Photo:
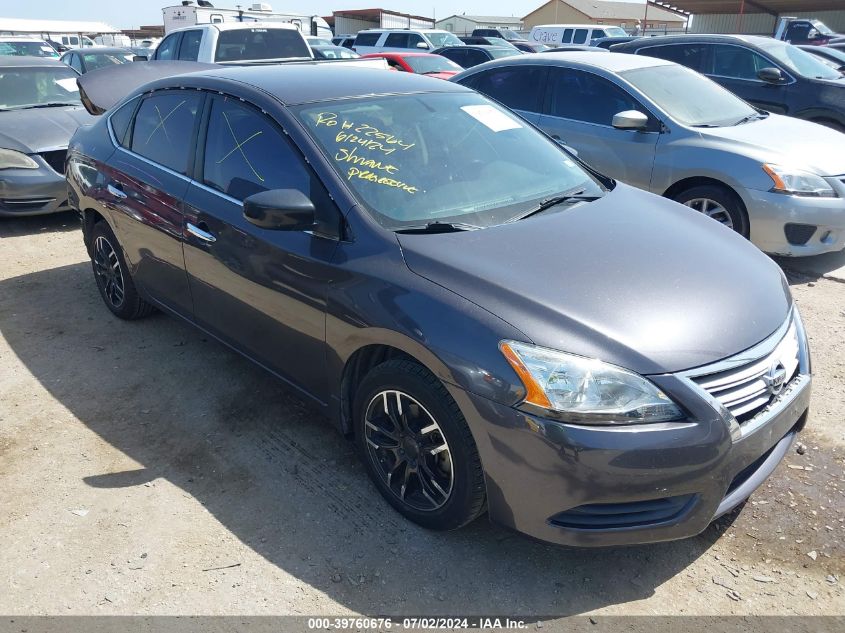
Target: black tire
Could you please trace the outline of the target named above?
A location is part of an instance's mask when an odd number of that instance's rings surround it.
[[[749,234],[749,221],[744,205],[736,193],[724,186],[712,185],[700,185],[685,190],[675,195],[674,200],[680,203],[693,208],[698,211],[703,212],[697,201],[712,201],[718,204],[725,211],[726,219],[713,215],[713,219],[721,222],[738,233],[748,238]]]
[[[437,530],[453,530],[468,524],[486,510],[486,499],[483,470],[474,440],[459,407],[439,380],[420,364],[409,360],[391,360],[376,366],[362,380],[356,393],[353,406],[355,439],[361,457],[373,482],[388,502],[405,517],[426,528]],[[393,481],[393,489],[386,474],[391,459],[397,458],[401,449],[373,449],[367,438],[390,441],[386,436],[378,436],[366,423],[369,410],[372,421],[379,406],[383,409],[382,418],[391,419],[387,412],[389,406],[384,391],[397,392],[414,401],[401,417],[406,418],[407,427],[413,427],[415,416],[428,416],[439,428],[426,437],[412,433],[408,428],[401,432],[402,443],[411,435],[418,439],[416,458],[406,462],[405,468]],[[436,489],[445,493],[445,480],[433,476],[433,468],[438,468],[438,477],[445,477],[446,470],[451,472],[449,495],[438,495],[431,486],[423,486],[423,474],[429,473],[428,481],[440,481],[442,485]],[[409,491],[404,501],[396,490],[404,475]],[[441,452],[432,458],[430,447],[436,444],[441,445]],[[444,460],[448,457],[448,464],[432,464],[431,460]],[[426,488],[435,496],[424,497]],[[442,440],[449,447],[442,451]],[[423,507],[430,499],[432,507]],[[435,500],[442,504],[433,508]],[[407,465],[413,461],[414,469]],[[396,446],[405,446],[398,441]]]
[[[121,319],[130,320],[140,319],[147,316],[154,310],[153,306],[140,297],[132,279],[121,248],[113,232],[106,222],[100,221],[93,226],[90,237],[90,247],[92,267],[97,285],[104,302],[111,312]]]

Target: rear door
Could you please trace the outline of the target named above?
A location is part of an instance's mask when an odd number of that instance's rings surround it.
[[[325,306],[328,284],[332,276],[331,260],[337,246],[340,215],[313,172],[277,123],[262,111],[235,98],[215,94],[207,109],[204,138],[197,162],[197,177],[186,195],[186,227],[185,260],[198,324],[318,399],[325,399]],[[311,197],[318,211],[319,225],[314,231],[276,231],[257,227],[244,219],[242,200],[255,193],[274,189],[296,189]]]
[[[771,112],[784,114],[788,112],[788,100],[789,86],[794,82],[785,70],[776,63],[757,52],[744,46],[729,44],[713,44],[707,46],[709,53],[704,71],[709,77],[747,101],[758,107]],[[770,84],[759,79],[758,72],[764,68],[778,68],[791,80],[781,85]]]
[[[605,78],[589,72],[569,68],[551,67],[548,76],[544,112],[539,121],[539,127],[552,136],[578,151],[579,158],[602,173],[637,187],[649,190],[660,126],[659,121],[639,101],[620,86]],[[650,124],[646,131],[618,130],[611,126],[614,114],[635,109],[650,117]]]
[[[191,315],[192,307],[182,255],[183,197],[187,191],[203,98],[201,93],[194,91],[173,90],[155,92],[143,98],[127,131],[118,139],[121,146],[108,161],[105,197],[109,205],[116,209],[114,229],[132,268],[134,281],[157,301],[186,316]],[[134,101],[114,114],[125,116],[124,108],[135,108]]]

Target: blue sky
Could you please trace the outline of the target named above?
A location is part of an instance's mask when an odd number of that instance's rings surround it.
[[[182,0],[28,0],[0,0],[0,17],[66,19],[103,21],[120,28],[134,28],[142,24],[162,24],[161,7],[180,4]],[[276,11],[328,15],[334,10],[378,7],[427,16],[435,15],[440,18],[459,13],[491,15],[525,15],[542,4],[542,0],[313,0],[262,0],[270,3]],[[215,5],[226,8],[234,8],[236,4],[250,6],[253,0],[211,0]],[[644,0],[626,0],[642,3]]]

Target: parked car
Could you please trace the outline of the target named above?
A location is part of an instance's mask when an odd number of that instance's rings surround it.
[[[491,37],[500,38],[512,43],[521,42],[527,42],[526,38],[511,29],[503,28],[477,28],[472,31],[471,35],[474,37]]]
[[[824,46],[801,45],[799,48],[819,58],[827,64],[840,72],[845,72],[845,51]]]
[[[511,41],[511,44],[520,50],[525,53],[534,53],[543,52],[550,48],[544,44],[537,43],[524,41]]]
[[[471,45],[487,45],[492,46],[516,48],[517,50],[521,50],[513,44],[501,38],[495,37],[461,37],[459,38],[464,44]]]
[[[560,146],[505,109],[458,85],[406,73],[362,69],[349,72],[327,64],[213,69],[142,85],[94,126],[79,130],[71,145],[68,186],[83,217],[83,234],[98,288],[108,310],[124,320],[141,317],[157,307],[196,324],[294,386],[352,438],[377,489],[404,516],[430,529],[457,529],[487,510],[492,520],[544,540],[579,546],[661,541],[692,536],[743,501],[776,467],[807,419],[811,378],[806,335],[778,266],[736,234],[671,201],[587,172]],[[85,83],[94,73],[79,80],[93,103],[99,98]]]
[[[601,48],[609,49],[616,45],[631,42],[642,38],[640,36],[612,36],[608,37],[604,37],[591,40],[590,45]]]
[[[582,160],[600,172],[640,188],[666,196],[699,211],[743,235],[767,253],[795,256],[810,255],[845,249],[845,137],[813,123],[767,113],[753,107],[705,77],[679,65],[652,57],[574,52],[520,57],[494,61],[456,76],[451,80],[473,88],[513,109],[553,137],[575,149]]]
[[[752,36],[712,35],[686,35],[646,38],[615,46],[614,51],[655,57],[679,63],[708,76],[752,104],[768,111],[813,121],[845,132],[845,77],[816,58],[795,46],[769,38]]]
[[[43,214],[69,210],[64,172],[65,156],[69,140],[79,125],[90,123],[94,120],[82,107],[76,82],[78,73],[56,59],[19,56],[0,57],[0,216],[17,216]]]
[[[542,43],[551,46],[557,46],[569,44],[584,45],[589,45],[591,41],[601,38],[616,36],[624,37],[628,35],[622,28],[614,26],[599,26],[588,24],[552,24],[548,25],[540,25],[533,27],[528,37],[529,41]]]
[[[469,68],[486,62],[495,59],[506,57],[523,55],[521,52],[513,48],[498,47],[477,45],[462,45],[464,46],[447,47],[436,49],[432,53],[445,57],[463,68]]]
[[[49,43],[39,38],[28,36],[14,36],[0,35],[0,58],[8,56],[20,56],[37,57],[55,59],[59,59],[59,54]]]
[[[440,55],[425,53],[404,52],[402,53],[376,53],[365,55],[364,58],[378,58],[385,59],[389,67],[399,71],[421,74],[442,79],[448,79],[463,70],[459,65]]]
[[[61,61],[69,66],[81,74],[100,68],[104,67],[132,62],[135,56],[134,52],[128,49],[118,48],[94,47],[96,48],[77,49],[73,49],[62,55]]]
[[[332,45],[328,46],[318,45],[312,45],[311,49],[315,59],[321,60],[330,59],[355,59],[361,57],[356,52],[350,49]]]
[[[351,49],[353,48],[355,37],[354,35],[343,35],[332,38],[332,43],[335,45],[340,46]]]
[[[575,52],[610,52],[606,49],[592,46],[578,45],[565,45],[552,48],[546,48],[548,49],[542,52],[546,53]]]
[[[797,45],[829,46],[839,48],[845,48],[845,34],[835,33],[820,20],[790,17],[780,18],[774,37],[778,39]]]
[[[309,60],[313,58],[310,48],[301,32],[292,24],[277,22],[232,22],[230,23],[200,24],[171,31],[155,49],[150,61],[171,60],[192,61],[206,63],[232,63],[263,62],[274,60]]]
[[[358,32],[352,48],[361,55],[380,52],[425,51],[430,52],[439,47],[448,46],[459,46],[463,43],[451,32],[440,30],[386,29],[369,29]]]

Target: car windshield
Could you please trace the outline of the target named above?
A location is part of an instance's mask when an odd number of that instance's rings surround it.
[[[55,49],[45,42],[37,41],[0,41],[0,56],[27,56],[53,58],[58,58],[59,56]]]
[[[87,53],[82,55],[85,65],[87,71],[110,66],[132,62],[134,54],[130,51],[125,52],[103,53]]]
[[[330,46],[315,46],[312,49],[316,57],[324,59],[351,59],[361,57],[356,53],[349,49],[332,45]]]
[[[435,48],[439,48],[447,46],[460,46],[464,44],[458,37],[451,33],[445,32],[425,32],[424,34],[431,42]]]
[[[295,109],[297,114],[339,174],[345,180],[363,204],[382,225],[393,230],[439,223],[459,222],[481,228],[501,224],[532,209],[545,200],[568,192],[600,197],[605,190],[557,145],[515,116],[476,93],[406,95],[308,104]]]
[[[513,30],[505,29],[500,29],[499,32],[501,33],[502,37],[508,40],[524,40],[525,38],[521,36]]]
[[[605,27],[604,29],[606,36],[611,37],[622,37],[627,36],[626,31],[620,27]]]
[[[802,76],[821,79],[836,80],[842,77],[840,73],[826,65],[813,55],[795,46],[774,40],[759,45],[763,50],[777,61],[785,66],[790,70]]]
[[[292,58],[311,58],[310,54],[305,41],[300,33],[294,29],[270,28],[250,28],[222,30],[219,35],[215,61],[220,62]]]
[[[76,80],[78,76],[71,68],[57,67],[0,67],[0,110],[21,109],[58,104],[77,105],[81,103]]]
[[[492,47],[487,49],[490,54],[494,59],[518,55],[522,55],[518,48],[512,47],[504,48],[506,47]]]
[[[709,79],[692,70],[673,64],[642,68],[623,72],[619,74],[680,124],[695,127],[717,127],[734,125],[739,121],[754,115],[757,111],[735,95]]]
[[[329,46],[333,45],[333,41],[327,40],[329,39],[314,36],[310,36],[306,38],[308,42],[311,46]]]
[[[498,37],[485,37],[489,44],[501,47],[510,48],[516,48],[515,46],[506,40]]]
[[[408,56],[404,57],[404,61],[412,68],[413,72],[419,74],[434,73],[448,71],[455,71],[459,72],[463,69],[458,65],[450,60],[438,55],[421,55],[419,56]]]
[[[811,23],[816,30],[820,33],[824,35],[834,35],[835,33],[828,27],[824,23],[817,20],[812,20]]]

